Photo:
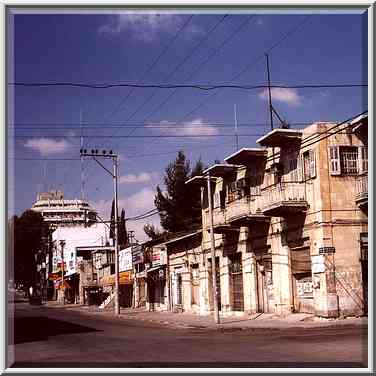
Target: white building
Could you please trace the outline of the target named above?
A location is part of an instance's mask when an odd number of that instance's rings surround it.
[[[77,226],[75,227],[59,227],[53,232],[52,237],[53,248],[52,257],[52,273],[59,273],[62,267],[62,258],[64,263],[64,271],[65,287],[68,291],[69,300],[74,301],[79,294],[79,278],[77,268],[77,262],[79,261],[77,257],[77,247],[103,246],[108,245],[112,241],[109,237],[109,229],[104,223],[96,223],[88,227]],[[60,278],[55,282],[55,287],[58,287],[61,282]]]
[[[33,205],[31,210],[38,212],[43,216],[44,220],[55,227],[78,226],[90,225],[96,222],[96,212],[86,201],[77,199],[70,200],[64,199],[63,192],[59,191],[50,191],[52,192],[38,193],[37,200]]]

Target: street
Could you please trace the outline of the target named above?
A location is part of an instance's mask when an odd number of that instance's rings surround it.
[[[268,330],[262,329],[227,331],[222,332],[208,329],[174,329],[144,322],[90,314],[83,312],[43,306],[30,306],[27,302],[15,303],[14,332],[14,364],[10,367],[83,367],[87,368],[96,367],[106,368],[119,367],[268,367],[367,367],[367,329],[363,327],[296,328],[279,330]]]

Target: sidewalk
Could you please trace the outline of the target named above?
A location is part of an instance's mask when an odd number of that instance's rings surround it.
[[[226,331],[250,330],[255,329],[276,330],[298,328],[306,329],[311,328],[336,327],[353,326],[366,328],[368,325],[368,318],[366,317],[339,319],[330,319],[318,318],[311,314],[299,313],[291,314],[283,318],[272,314],[259,313],[250,315],[220,317],[220,324],[215,324],[212,315],[208,316],[201,316],[196,314],[167,312],[148,312],[143,309],[122,308],[120,314],[116,319],[136,320],[155,324],[159,326],[165,326],[175,329],[214,329]],[[54,302],[48,302],[47,307],[51,308],[56,307],[72,310],[108,317],[115,317],[112,309],[101,309],[96,306],[87,306],[76,304],[70,304],[64,305]]]

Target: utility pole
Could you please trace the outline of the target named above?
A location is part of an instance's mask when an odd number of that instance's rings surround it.
[[[115,314],[118,315],[120,314],[119,295],[119,260],[118,237],[118,207],[117,176],[117,156],[112,159],[113,161],[113,176],[114,192],[115,208],[114,212],[115,222],[115,240],[114,244],[115,248]]]
[[[115,265],[115,280],[114,295],[115,315],[120,315],[119,294],[119,258],[118,235],[118,203],[117,180],[117,160],[118,156],[112,152],[112,149],[108,152],[104,149],[100,155],[97,149],[91,149],[91,153],[85,149],[81,149],[80,152],[81,157],[87,156],[93,158],[108,174],[112,176],[113,180],[114,202],[115,202],[114,209],[114,218],[115,222],[114,241]],[[112,159],[113,168],[112,171],[105,166],[97,159],[99,157]]]
[[[208,203],[209,203],[209,221],[210,227],[211,249],[211,260],[212,282],[213,303],[214,305],[214,319],[215,323],[220,324],[218,305],[217,287],[216,282],[216,274],[215,251],[215,241],[214,237],[213,218],[213,208],[212,204],[211,185],[210,175],[208,172],[207,177]]]
[[[269,102],[270,120],[271,130],[273,130],[273,114],[272,99],[271,95],[270,78],[270,74],[269,61],[269,57],[267,53],[266,55],[267,72],[268,84],[268,92]]]
[[[63,303],[64,306],[65,302],[65,294],[64,277],[64,248],[65,242],[64,240],[60,240],[61,252],[61,261],[62,259],[61,266],[62,264],[61,268],[62,278],[61,276],[62,283],[62,287]]]

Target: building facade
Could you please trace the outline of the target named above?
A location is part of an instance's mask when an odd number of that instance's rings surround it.
[[[218,272],[219,308],[222,314],[238,312],[269,312],[283,315],[292,312],[307,312],[326,317],[367,314],[367,236],[368,232],[367,145],[368,117],[362,117],[349,124],[315,123],[303,130],[275,129],[258,140],[263,149],[242,149],[226,158],[225,163],[212,166],[205,171],[215,181],[212,185],[216,262]],[[203,185],[202,192],[203,220],[202,251],[207,262],[210,245],[207,189]],[[209,300],[209,310],[214,309]]]
[[[96,211],[90,207],[87,201],[77,199],[71,200],[64,199],[63,192],[57,190],[52,192],[38,193],[37,200],[33,205],[31,210],[38,212],[42,215],[45,221],[54,227],[81,226],[89,226],[97,221],[96,216]]]

